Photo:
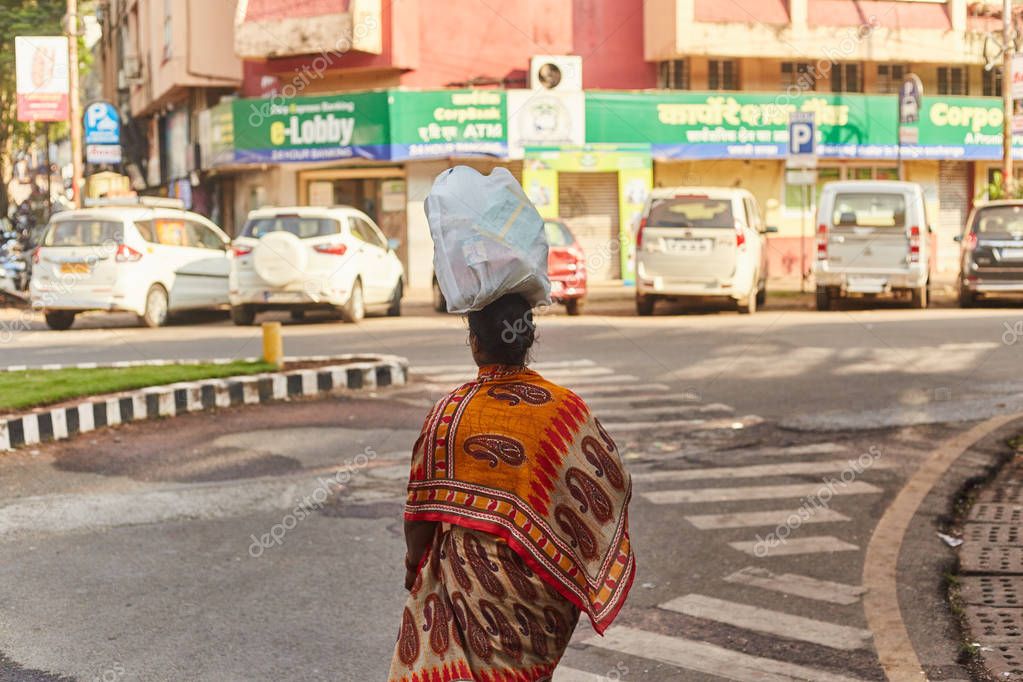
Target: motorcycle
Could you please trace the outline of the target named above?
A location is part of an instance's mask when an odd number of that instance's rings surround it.
[[[23,302],[27,297],[27,292],[31,274],[29,264],[22,247],[22,241],[19,234],[14,231],[6,231],[0,234],[0,295],[11,297]]]

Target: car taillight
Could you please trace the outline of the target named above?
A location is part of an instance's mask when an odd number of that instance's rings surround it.
[[[742,247],[745,243],[746,239],[744,231],[740,223],[736,221],[735,225],[736,243],[736,247]]]
[[[976,233],[971,232],[968,233],[963,241],[964,248],[968,251],[972,251],[976,249],[978,242],[978,238]]]
[[[120,244],[115,254],[115,261],[119,263],[132,262],[138,262],[144,254],[124,244]]]
[[[40,253],[42,248],[38,247],[33,250],[32,255],[32,260],[33,264],[39,264],[41,257]]]
[[[314,246],[314,250],[320,253],[332,255],[343,255],[346,253],[347,249],[346,245],[342,243],[338,244],[322,244]]]
[[[817,260],[827,260],[828,254],[828,243],[827,226],[824,224],[819,224],[817,232]]]
[[[916,263],[920,261],[920,246],[921,234],[919,226],[912,226],[910,232],[909,250],[910,258],[910,262]]]
[[[232,255],[235,257],[239,257],[247,255],[251,253],[253,249],[249,246],[238,245],[234,245],[232,248]]]
[[[642,217],[640,221],[636,237],[636,249],[638,250],[642,247],[643,233],[644,229],[647,225],[647,221],[646,217]]]

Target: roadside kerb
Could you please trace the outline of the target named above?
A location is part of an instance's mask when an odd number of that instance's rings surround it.
[[[265,403],[293,398],[335,394],[406,384],[408,372],[408,361],[396,355],[356,355],[289,358],[285,362],[338,362],[343,364],[304,369],[182,382],[120,392],[115,395],[85,398],[79,403],[0,418],[0,451],[59,440],[107,426],[237,405]],[[225,364],[234,360],[190,360],[186,361],[148,361],[125,363],[71,365],[67,366],[49,365],[46,369],[147,366],[165,364]],[[45,367],[10,368],[6,371],[40,369]]]

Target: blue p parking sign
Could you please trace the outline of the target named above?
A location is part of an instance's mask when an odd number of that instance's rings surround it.
[[[816,130],[814,112],[791,112],[788,127],[788,158],[790,166],[811,166],[816,164]]]

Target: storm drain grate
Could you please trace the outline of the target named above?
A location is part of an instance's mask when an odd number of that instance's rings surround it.
[[[973,638],[986,644],[995,643],[1023,643],[1023,608],[1017,607],[1004,608],[980,606],[970,606],[965,609],[966,618]]]
[[[1023,483],[1015,482],[1014,483],[991,487],[978,495],[978,502],[989,502],[1002,504],[1023,505]]]
[[[1023,523],[1023,505],[987,503],[978,503],[973,506],[968,516],[968,521],[975,522],[1002,523],[1019,524]]]
[[[997,546],[968,542],[961,547],[960,560],[961,570],[968,573],[982,573],[1023,574],[1023,547],[1015,547]]]
[[[967,523],[963,530],[963,538],[966,542],[997,545],[1023,545],[1023,524],[1018,525],[1002,523]]]
[[[1010,576],[964,576],[960,578],[960,586],[959,595],[964,603],[974,605],[981,605],[993,607],[1023,607],[1023,586],[1018,578]]]
[[[986,645],[981,647],[980,654],[985,666],[995,679],[1018,680],[1023,674],[1023,644],[1017,643],[1008,643],[1004,644]]]

